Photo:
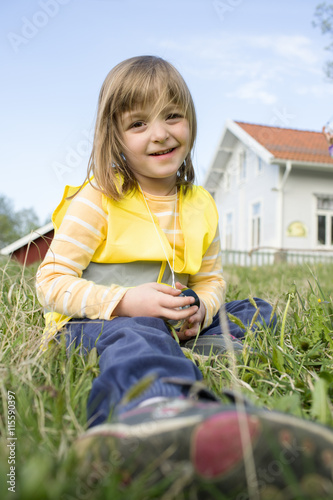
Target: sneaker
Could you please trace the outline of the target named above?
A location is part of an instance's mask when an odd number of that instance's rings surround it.
[[[139,475],[148,471],[149,482],[154,483],[172,476],[173,498],[178,498],[186,492],[190,498],[206,500],[218,498],[232,500],[310,500],[333,499],[333,431],[329,428],[282,413],[245,406],[239,402],[233,405],[182,398],[176,398],[134,409],[119,416],[116,422],[93,427],[76,441],[75,450],[80,459],[80,465],[89,464],[99,461],[118,471],[127,483]]]
[[[183,348],[189,349],[193,352],[202,355],[207,356],[211,355],[215,356],[219,355],[224,354],[233,350],[237,354],[242,354],[244,346],[243,343],[236,338],[230,335],[228,340],[224,335],[220,335],[208,335],[200,336],[197,338],[192,339],[181,344],[182,349]]]

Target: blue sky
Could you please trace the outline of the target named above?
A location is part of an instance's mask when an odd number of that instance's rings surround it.
[[[89,155],[98,95],[102,83],[109,70],[121,60],[137,55],[150,54],[162,56],[174,64],[183,75],[191,90],[198,114],[198,136],[194,156],[198,181],[202,182],[204,175],[212,160],[227,118],[255,123],[318,131],[333,114],[333,83],[326,81],[322,70],[325,59],[330,55],[324,49],[328,42],[312,25],[313,15],[319,0],[38,0],[17,0],[13,2],[2,2],[0,26],[1,32],[2,90],[0,98],[1,110],[1,179],[0,192],[13,200],[16,209],[33,207],[44,224],[61,197],[65,183],[79,185],[84,178]]]

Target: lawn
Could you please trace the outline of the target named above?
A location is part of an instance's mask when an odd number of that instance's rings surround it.
[[[76,437],[85,430],[86,414],[86,402],[92,381],[98,372],[98,359],[94,349],[88,358],[83,358],[78,351],[68,358],[63,345],[51,345],[47,352],[40,350],[40,339],[43,329],[43,317],[34,292],[34,267],[24,269],[17,264],[1,260],[0,265],[1,295],[0,306],[0,384],[1,398],[0,497],[23,500],[118,499],[135,500],[152,499],[193,498],[168,483],[153,485],[148,483],[144,475],[130,482],[122,477],[115,466],[110,474],[101,474],[91,482],[79,477],[70,447]],[[228,285],[227,300],[258,296],[272,303],[278,318],[278,324],[273,332],[263,328],[259,329],[257,335],[247,334],[243,356],[237,357],[229,354],[218,358],[203,358],[189,352],[185,354],[200,366],[206,385],[223,398],[222,391],[227,388],[240,392],[256,405],[280,410],[333,427],[332,399],[333,395],[333,286],[332,282],[333,266],[322,265],[296,266],[285,265],[250,268],[225,268],[225,275]]]

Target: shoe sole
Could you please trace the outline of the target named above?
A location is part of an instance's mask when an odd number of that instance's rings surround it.
[[[241,342],[234,340],[227,340],[221,335],[207,335],[197,338],[199,339],[193,339],[188,341],[181,346],[184,348],[189,349],[193,352],[206,356],[213,355],[213,356],[225,354],[233,351],[237,354],[241,354],[245,348]]]
[[[230,499],[245,500],[250,495],[254,498],[278,500],[281,492],[283,500],[333,498],[332,472],[333,468],[333,432],[328,428],[284,414],[262,410],[236,411],[235,407],[226,407],[225,411],[216,412],[216,403],[204,403],[202,414],[183,414],[163,416],[163,404],[150,421],[145,421],[146,412],[133,411],[132,424],[121,423],[107,424],[93,428],[76,441],[77,454],[89,461],[93,458],[110,462],[117,456],[118,464],[132,478],[147,468],[147,464],[154,463],[159,456],[163,457],[164,463],[155,474],[155,479],[163,477],[165,466],[176,469],[181,462],[191,467],[191,483],[201,489],[211,484]],[[205,500],[216,497],[205,496]],[[135,419],[142,419],[135,424]]]

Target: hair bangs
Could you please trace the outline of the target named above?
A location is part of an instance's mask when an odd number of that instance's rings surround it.
[[[141,68],[131,68],[127,77],[123,79],[123,84],[116,102],[118,103],[117,110],[117,114],[136,109],[141,109],[150,108],[153,114],[158,114],[164,109],[170,106],[175,106],[181,109],[183,113],[192,121],[192,112],[191,116],[187,116],[191,98],[187,87],[180,74],[161,59],[156,63],[147,68],[145,65]]]

